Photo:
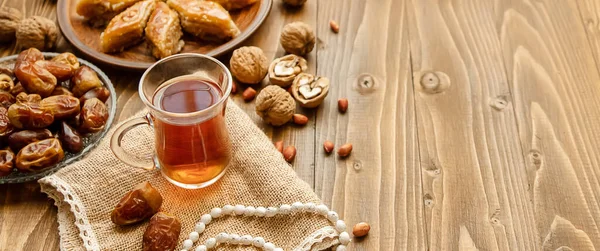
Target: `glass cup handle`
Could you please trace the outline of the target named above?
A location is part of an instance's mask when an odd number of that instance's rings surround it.
[[[116,157],[125,163],[131,166],[148,170],[152,170],[156,167],[154,161],[153,157],[142,157],[133,155],[125,151],[122,146],[122,140],[125,134],[132,129],[138,126],[145,125],[153,127],[148,115],[143,117],[131,119],[123,123],[116,129],[111,138],[110,147]]]

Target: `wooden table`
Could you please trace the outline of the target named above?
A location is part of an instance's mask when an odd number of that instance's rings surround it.
[[[310,123],[303,127],[290,125],[276,128],[264,125],[254,112],[254,103],[243,103],[239,94],[233,98],[274,141],[282,140],[297,147],[298,154],[293,166],[300,177],[311,185],[324,202],[340,213],[349,225],[362,221],[370,222],[372,228],[368,238],[348,246],[353,250],[600,250],[600,1],[510,0],[444,0],[311,0],[299,11],[286,10],[277,0],[268,20],[246,44],[262,47],[270,59],[284,55],[277,36],[286,23],[301,20],[314,27],[318,37],[318,46],[308,57],[310,71],[331,78],[332,84],[329,96],[317,110],[298,110],[310,117]],[[37,183],[0,185],[0,250],[58,250],[56,210],[49,199],[40,193]],[[126,73],[104,67],[118,88],[119,121],[143,107],[136,92],[139,74]],[[3,0],[0,5],[18,8],[28,16],[39,15],[55,18],[55,1],[31,0]],[[339,145],[350,141],[354,147],[351,157],[344,159],[325,155],[321,145],[327,139]],[[336,100],[347,96],[350,105],[347,114],[338,114]],[[333,34],[328,26],[331,18],[340,24],[340,34]],[[2,45],[1,55],[17,54],[13,45]],[[61,37],[57,51],[71,51],[72,47]]]

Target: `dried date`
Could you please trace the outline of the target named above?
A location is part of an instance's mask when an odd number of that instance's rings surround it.
[[[8,75],[9,74],[0,73],[0,90],[4,91],[8,91],[12,88],[14,87],[14,82],[13,77]]]
[[[15,97],[11,94],[9,92],[0,90],[0,106],[5,108],[9,108],[12,104],[14,104],[16,101]]]
[[[16,84],[15,85],[9,92],[11,95],[16,96],[21,93],[26,91],[20,82]]]
[[[162,197],[158,191],[148,182],[144,182],[137,185],[121,199],[111,213],[111,221],[117,225],[126,225],[136,223],[148,218],[155,214],[159,209],[162,203]]]
[[[42,97],[46,97],[50,95],[56,86],[57,82],[57,78],[47,70],[39,65],[34,63],[23,62],[16,68],[14,72],[16,76],[20,81],[21,84],[28,93],[33,94],[38,94]]]
[[[62,86],[57,86],[53,91],[51,94],[51,96],[63,95],[74,96],[72,92],[69,89]],[[83,103],[82,101],[81,103]]]
[[[54,137],[49,129],[38,129],[36,130],[25,130],[17,132],[12,133],[8,138],[8,143],[11,149],[15,151],[18,151],[31,143]]]
[[[96,98],[86,100],[81,109],[80,118],[81,124],[79,128],[82,132],[87,133],[91,133],[101,131],[105,124],[108,119],[108,109],[106,105],[100,100]]]
[[[15,157],[14,152],[13,152],[9,149],[3,149],[5,150],[0,150],[0,176],[4,176],[8,175],[12,172],[14,165],[14,161]]]
[[[10,122],[8,115],[8,111],[5,107],[0,107],[0,140],[4,139],[14,131],[14,127],[13,126]]]
[[[74,70],[69,65],[59,62],[53,61],[41,60],[35,62],[36,65],[46,70],[56,77],[57,81],[65,81],[69,79],[73,76],[74,72]]]
[[[79,133],[66,123],[67,122],[61,121],[58,133],[58,137],[62,144],[62,147],[67,151],[73,153],[77,153],[82,150],[84,146],[82,138]]]
[[[15,162],[17,168],[21,171],[37,171],[47,167],[49,167],[61,161],[64,157],[64,152],[62,148],[58,139],[53,138],[43,140],[31,143],[20,150],[16,157]]]
[[[110,95],[110,91],[105,87],[97,87],[88,91],[82,96],[80,98],[80,102],[83,104],[87,100],[93,98],[97,98],[101,100],[102,102],[106,102],[108,99]]]
[[[40,60],[44,60],[44,56],[43,56],[42,52],[35,48],[30,48],[26,50],[25,50],[18,54],[15,64],[14,71],[23,63],[33,63]]]
[[[8,112],[8,117],[13,126],[20,129],[35,129],[44,128],[52,124],[54,120],[54,117],[51,111],[41,106],[41,97],[36,94],[29,94],[21,93],[16,98],[17,102],[9,107]]]
[[[55,120],[60,120],[69,118],[74,116],[80,112],[80,101],[76,97],[65,95],[58,95],[54,96],[51,96],[43,99],[40,103],[43,109],[46,109],[51,111],[53,115]]]
[[[94,88],[102,86],[102,83],[98,77],[95,71],[90,68],[86,66],[81,66],[75,73],[71,80],[73,96],[80,97],[88,91]]]
[[[151,218],[148,226],[143,236],[143,251],[154,251],[175,250],[181,230],[181,223],[177,218],[164,212],[158,212]]]
[[[71,68],[73,73],[79,68],[80,64],[76,56],[73,54],[69,52],[64,52],[66,53],[62,53],[51,59],[51,61],[62,63],[67,65]]]

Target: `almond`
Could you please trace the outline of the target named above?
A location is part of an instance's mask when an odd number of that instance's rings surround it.
[[[283,153],[283,141],[278,141],[274,143],[275,146],[277,150],[281,153]]]
[[[308,117],[304,116],[306,115],[298,114],[294,114],[293,117],[293,121],[295,124],[302,125],[306,125],[308,122]]]
[[[352,144],[348,143],[346,143],[339,148],[337,152],[339,156],[344,157],[349,156],[352,150]]]
[[[243,99],[247,102],[248,102],[254,99],[256,95],[257,91],[250,87],[248,87],[242,94]]]
[[[342,98],[338,100],[338,109],[341,113],[345,113],[347,111],[348,105],[348,99],[344,98]]]
[[[237,93],[237,86],[235,82],[232,82],[232,86],[231,93],[233,94]]]
[[[331,30],[335,33],[338,33],[339,31],[339,26],[334,20],[330,20],[330,26]]]
[[[369,224],[364,222],[360,222],[353,227],[353,231],[352,232],[355,237],[363,237],[367,235],[370,230],[370,228]]]
[[[286,161],[291,163],[294,159],[296,155],[296,148],[293,146],[288,146],[283,150],[283,154],[284,158]]]
[[[323,145],[325,152],[329,154],[330,153],[333,151],[334,147],[334,143],[328,140],[326,141],[325,141]]]

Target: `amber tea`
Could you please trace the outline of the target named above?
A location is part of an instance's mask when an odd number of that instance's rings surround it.
[[[148,110],[148,114],[125,121],[116,128],[111,138],[110,145],[115,156],[125,163],[133,167],[149,170],[160,169],[162,174],[169,182],[186,189],[199,189],[210,185],[223,177],[231,156],[231,144],[225,122],[225,107],[232,88],[232,77],[227,67],[213,57],[192,53],[182,53],[167,57],[150,66],[141,77],[138,91],[140,98]],[[154,130],[155,150],[153,155],[137,155],[127,151],[123,146],[123,138],[130,130],[139,126],[150,126]]]
[[[209,181],[218,176],[228,164],[230,157],[230,145],[227,131],[224,127],[224,118],[223,113],[217,113],[214,117],[195,123],[181,125],[153,118],[156,141],[156,155],[163,173],[169,178],[184,184],[197,184]],[[220,100],[223,94],[219,86],[215,83],[192,76],[184,76],[167,81],[156,90],[152,101],[155,107],[171,113],[191,113],[209,108]]]

